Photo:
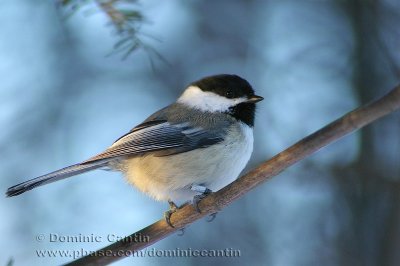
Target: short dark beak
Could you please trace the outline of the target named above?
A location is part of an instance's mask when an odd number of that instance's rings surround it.
[[[246,101],[248,103],[256,103],[263,100],[264,98],[260,96],[255,95],[253,96]]]

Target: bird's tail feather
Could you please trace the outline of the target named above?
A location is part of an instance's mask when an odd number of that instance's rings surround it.
[[[6,193],[7,197],[10,197],[18,195],[30,190],[36,187],[51,183],[60,180],[76,175],[89,171],[102,167],[107,165],[108,160],[103,160],[101,161],[97,161],[89,163],[85,163],[72,165],[58,170],[45,175],[40,176],[36,178],[32,179],[16,185],[9,188]]]

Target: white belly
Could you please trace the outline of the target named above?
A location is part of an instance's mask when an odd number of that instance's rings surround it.
[[[127,180],[141,191],[158,200],[187,201],[191,200],[196,193],[190,190],[191,185],[195,184],[205,186],[213,191],[217,191],[235,180],[244,168],[250,158],[253,148],[253,129],[241,122],[240,125],[232,126],[227,136],[223,142],[208,147],[174,155],[162,157],[156,157],[152,155],[127,159],[123,162],[123,167]]]

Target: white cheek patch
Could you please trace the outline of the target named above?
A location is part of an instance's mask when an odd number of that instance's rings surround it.
[[[229,99],[212,92],[207,91],[203,91],[199,88],[195,86],[189,86],[184,92],[178,99],[177,102],[184,104],[188,106],[202,111],[215,112],[223,112],[228,111],[229,108],[246,101],[246,97],[237,98],[233,99]]]

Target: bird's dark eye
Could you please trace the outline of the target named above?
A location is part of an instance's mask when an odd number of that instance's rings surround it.
[[[227,90],[226,93],[226,97],[229,98],[233,98],[233,92],[231,90]]]

